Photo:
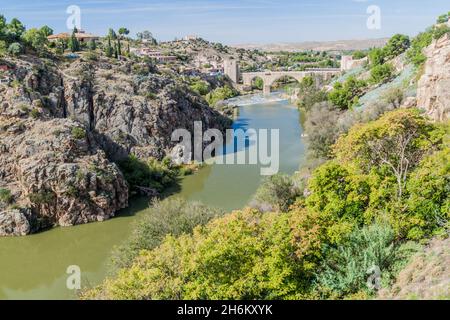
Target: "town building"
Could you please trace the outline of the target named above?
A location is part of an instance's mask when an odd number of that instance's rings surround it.
[[[82,30],[79,30],[79,31],[75,33],[75,36],[79,42],[84,43],[86,43],[90,41],[95,41],[99,40],[100,37],[94,35],[86,32]],[[72,33],[66,33],[68,32],[64,33],[60,33],[55,35],[51,35],[46,38],[51,42],[54,42],[60,40],[67,40],[72,37]]]
[[[173,62],[177,60],[177,56],[167,55],[165,54],[160,51],[149,48],[133,48],[129,51],[139,56],[144,57],[148,57],[157,61],[163,63]]]

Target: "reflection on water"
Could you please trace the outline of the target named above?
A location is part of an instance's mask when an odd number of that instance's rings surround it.
[[[67,267],[71,265],[77,265],[81,268],[83,285],[95,285],[105,277],[108,261],[112,248],[120,243],[129,236],[132,222],[138,217],[147,213],[148,203],[144,198],[133,202],[131,207],[123,211],[117,218],[104,222],[68,228],[60,228],[23,238],[0,238],[0,299],[66,299],[75,298],[72,292],[66,289]],[[241,208],[248,203],[261,181],[259,165],[213,165],[206,166],[196,174],[185,178],[181,184],[180,192],[176,195],[191,200],[196,200],[229,210]],[[247,106],[240,108],[239,117],[235,123],[235,128],[270,129],[280,129],[280,171],[287,173],[292,173],[297,170],[304,151],[300,137],[302,132],[299,123],[299,117],[297,109],[281,99],[274,96],[270,103],[248,104],[245,99],[241,99],[241,103]],[[264,101],[262,97],[245,98],[254,101]],[[235,100],[235,104],[240,100]]]

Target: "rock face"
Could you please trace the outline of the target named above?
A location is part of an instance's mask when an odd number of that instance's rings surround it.
[[[418,107],[423,108],[427,111],[428,115],[437,121],[445,121],[450,118],[450,37],[447,33],[447,35],[436,41],[425,50],[427,61],[425,67],[425,72],[419,81],[417,94],[418,102]]]
[[[3,186],[8,188],[16,200],[16,205],[31,209],[31,214],[21,216],[15,210],[3,214],[3,233],[22,234],[56,225],[69,226],[85,223],[105,220],[113,216],[117,210],[124,208],[128,205],[128,186],[116,165],[108,160],[105,154],[97,145],[92,135],[74,121],[66,119],[57,119],[46,121],[37,121],[27,120],[17,124],[15,120],[0,119],[4,129],[0,133],[0,147],[2,151],[0,158],[0,175]],[[25,219],[26,217],[30,226],[26,227]]]
[[[94,59],[81,59],[66,65],[49,60],[26,56],[6,62],[14,66],[9,73],[10,84],[0,84],[0,189],[11,194],[11,199],[6,202],[0,198],[0,236],[11,235],[23,235],[56,225],[69,226],[109,219],[120,209],[128,206],[128,186],[120,170],[114,162],[132,154],[142,158],[153,157],[159,159],[171,154],[177,143],[171,141],[172,131],[183,128],[193,132],[194,121],[202,121],[204,129],[216,128],[224,131],[229,124],[228,120],[209,107],[203,98],[191,92],[186,84],[173,75],[158,74],[151,66],[141,63]]]

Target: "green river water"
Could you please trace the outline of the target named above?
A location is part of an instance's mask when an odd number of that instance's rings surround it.
[[[0,299],[76,299],[74,292],[66,289],[67,266],[76,265],[81,268],[83,286],[97,285],[106,276],[111,250],[129,236],[133,221],[147,213],[148,203],[147,199],[133,199],[128,209],[124,210],[115,218],[105,222],[66,228],[59,228],[26,237],[0,239]],[[181,189],[175,196],[180,196],[190,200],[197,200],[210,205],[230,210],[243,208],[249,201],[261,182],[260,167],[256,165],[213,165],[204,168],[194,175],[186,177],[181,183]],[[235,123],[235,127],[259,129],[280,129],[280,171],[291,175],[298,169],[304,153],[304,147],[301,137],[300,112],[286,101],[267,101],[260,99],[245,101],[239,109],[239,115]]]

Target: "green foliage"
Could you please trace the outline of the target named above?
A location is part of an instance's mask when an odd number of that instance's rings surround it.
[[[32,203],[37,206],[41,206],[48,205],[54,202],[56,198],[56,196],[53,192],[49,191],[39,191],[41,192],[33,193],[29,194],[29,198],[31,202]]]
[[[391,64],[387,63],[384,64],[375,66],[371,70],[371,76],[369,82],[372,84],[381,84],[391,80],[392,77],[394,73],[394,68]]]
[[[402,195],[408,175],[420,161],[427,149],[433,147],[429,139],[434,127],[425,118],[421,116],[417,110],[409,110],[401,109],[386,114],[376,121],[360,126],[356,126],[349,131],[348,135],[340,138],[335,147],[335,151],[338,159],[343,162],[352,161],[357,164],[360,168],[368,172],[373,169],[385,168],[397,179],[398,187],[398,198]]]
[[[305,130],[307,134],[308,148],[309,153],[316,158],[322,158],[327,159],[331,157],[331,148],[335,143],[339,137],[340,131],[337,125],[339,119],[342,113],[339,109],[328,103],[318,103],[307,114],[305,125]]]
[[[369,60],[372,67],[374,67],[383,64],[385,60],[385,51],[381,48],[373,48],[369,53]]]
[[[293,205],[298,195],[298,191],[291,177],[284,175],[278,174],[265,179],[257,191],[252,202],[252,205],[263,211],[268,211],[287,212],[290,206]]]
[[[130,238],[122,245],[114,250],[113,259],[113,265],[115,269],[128,268],[133,264],[134,260],[142,250],[150,250],[158,247],[167,235],[178,236],[184,234],[191,234],[194,228],[198,226],[204,225],[214,218],[224,215],[222,211],[204,205],[200,203],[195,203],[188,202],[180,198],[175,198],[159,202],[154,202],[146,215],[137,221],[133,227],[133,232]]]
[[[215,106],[219,101],[221,101],[235,97],[238,93],[235,90],[228,86],[224,86],[216,89],[209,93],[205,97],[207,101],[211,106]]]
[[[384,48],[384,55],[386,60],[392,59],[398,56],[406,51],[410,46],[411,42],[409,37],[405,35],[400,34],[396,34],[389,40],[387,44]]]
[[[426,61],[426,57],[424,53],[423,52],[424,48],[425,48],[431,44],[433,39],[433,35],[431,31],[427,31],[419,34],[412,40],[411,48],[407,53],[407,58],[409,62],[413,63],[417,67],[421,65]]]
[[[259,90],[263,90],[264,86],[264,80],[258,77],[256,78],[255,78],[252,84],[253,88]]]
[[[23,53],[23,46],[19,43],[15,42],[11,44],[10,44],[8,48],[8,53],[13,56],[17,56],[16,57]]]
[[[13,199],[13,197],[10,190],[6,189],[0,188],[0,204],[8,205],[12,203]]]
[[[7,38],[8,38],[10,42],[20,41],[21,38],[26,29],[25,30],[25,26],[17,19],[15,18],[14,17],[6,27]]]
[[[385,224],[377,224],[356,230],[346,239],[345,243],[337,247],[330,247],[326,249],[325,254],[326,258],[318,275],[317,280],[318,288],[323,298],[343,298],[363,292],[368,296],[373,296],[381,286],[386,286],[392,283],[400,267],[405,265],[411,255],[418,249],[417,246],[406,245],[402,246],[396,242],[396,236],[394,230],[389,226]]]
[[[73,127],[71,131],[71,134],[74,139],[79,140],[85,139],[87,134],[85,129],[80,127]]]
[[[107,44],[105,48],[105,55],[109,58],[111,58],[113,56],[114,52],[114,50],[111,44],[111,37],[108,37],[107,42]]]
[[[433,37],[435,39],[439,39],[445,35],[450,33],[450,27],[446,25],[442,25],[434,28]]]
[[[199,79],[200,80],[195,80],[190,86],[190,87],[192,90],[200,95],[204,96],[208,94],[209,93],[211,89],[209,83],[203,80]]]
[[[30,111],[30,116],[34,119],[38,119],[41,115],[41,114],[38,109],[34,108]]]
[[[450,17],[450,12],[446,14],[444,14],[438,17],[437,22],[439,24],[447,23],[449,21]]]
[[[31,47],[35,50],[39,52],[44,50],[44,47],[47,42],[47,37],[41,29],[32,28],[32,29],[27,30],[23,35],[23,40]]]
[[[125,27],[121,27],[120,29],[119,27],[118,33],[123,36],[129,35],[130,31],[126,28]]]
[[[364,220],[364,213],[369,203],[370,191],[370,187],[364,176],[358,175],[351,172],[350,169],[332,161],[323,165],[316,170],[309,182],[308,189],[311,194],[306,200],[306,204],[309,208],[318,212],[327,217],[328,221],[340,222],[344,222],[350,227],[363,224]]]
[[[88,43],[88,49],[92,51],[95,51],[97,48],[97,44],[95,40],[90,40]]]
[[[347,79],[343,84],[339,82],[335,83],[334,88],[328,95],[328,99],[336,106],[344,110],[351,108],[358,103],[359,99],[364,93],[367,86],[366,82],[362,80],[359,80],[352,76]]]
[[[40,32],[46,37],[53,35],[53,29],[46,25],[40,28]]]
[[[170,159],[166,159],[160,162],[155,159],[151,158],[146,161],[140,160],[136,156],[132,155],[127,158],[119,162],[119,166],[131,188],[134,191],[138,191],[139,188],[151,188],[158,192],[161,192],[178,182],[179,174],[179,168],[172,165]]]
[[[76,30],[73,30],[72,34],[68,42],[68,47],[72,52],[76,52],[80,51],[80,44],[77,38],[76,37]]]
[[[352,56],[354,58],[352,59],[359,60],[364,58],[368,56],[367,52],[361,51],[355,51]]]
[[[383,94],[382,99],[385,103],[389,104],[397,108],[401,106],[402,103],[405,98],[405,94],[404,90],[400,87],[393,87],[387,91]]]
[[[407,184],[408,197],[406,202],[408,207],[408,213],[411,223],[408,232],[408,238],[418,240],[437,235],[443,235],[448,231],[450,214],[450,149],[446,148],[424,159],[412,174]]]
[[[327,100],[327,93],[317,86],[315,80],[311,77],[305,77],[300,84],[299,86],[298,107],[306,111],[310,111],[316,104]]]

